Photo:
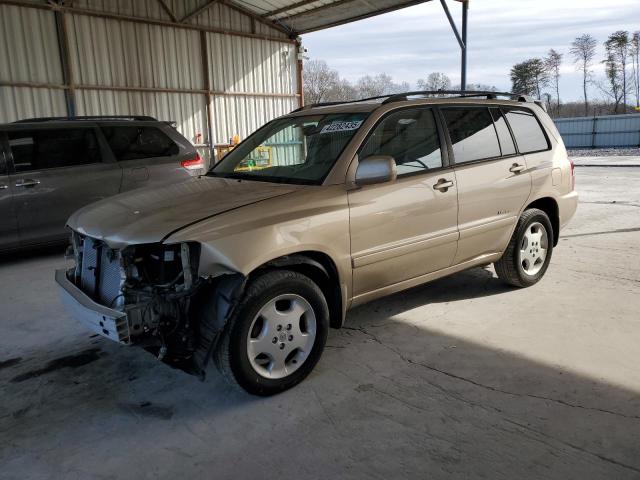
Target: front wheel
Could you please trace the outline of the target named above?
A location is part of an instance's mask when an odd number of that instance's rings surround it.
[[[311,279],[299,273],[285,270],[269,271],[251,281],[246,290],[244,297],[227,324],[216,353],[216,365],[227,380],[240,386],[250,393],[263,396],[272,395],[293,387],[309,374],[321,356],[327,337],[329,325],[329,315],[327,303],[321,290]]]
[[[538,209],[529,209],[522,214],[507,248],[501,259],[494,263],[495,270],[499,278],[508,284],[519,287],[526,287],[537,283],[544,275],[550,262],[553,249],[553,231],[551,223],[546,213]]]

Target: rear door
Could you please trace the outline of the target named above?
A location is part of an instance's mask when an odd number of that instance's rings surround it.
[[[76,123],[63,125],[17,126],[7,131],[11,163],[9,176],[21,244],[28,245],[61,240],[69,235],[65,227],[68,217],[76,210],[91,203],[118,193],[123,172],[115,162],[102,162],[104,147],[99,141],[96,127],[91,125],[80,125]]]
[[[510,131],[499,109],[491,109],[481,106],[442,107],[441,112],[448,130],[458,188],[458,225],[460,236],[454,263],[458,264],[485,255],[501,252],[506,246],[521,209],[531,192],[531,177],[526,165],[525,158],[517,153]]]
[[[7,153],[5,133],[0,130],[0,250],[13,248],[18,245],[18,232],[17,223],[13,206],[12,191],[8,175],[8,157]]]
[[[178,135],[172,135],[167,130],[169,126],[155,124],[128,124],[124,122],[118,123],[101,124],[101,131],[110,149],[113,160],[119,164],[123,171],[121,191],[127,191],[154,183],[156,184],[177,181],[190,177],[189,172],[181,165],[181,161],[194,159],[196,155],[195,148],[185,139]]]

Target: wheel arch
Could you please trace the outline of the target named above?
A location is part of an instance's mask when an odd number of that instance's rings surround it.
[[[533,201],[526,206],[523,211],[535,208],[544,211],[550,219],[553,230],[553,245],[557,246],[559,239],[560,226],[559,207],[557,201],[552,197],[543,197]]]
[[[339,328],[343,325],[346,311],[341,288],[341,284],[337,266],[331,257],[324,252],[314,251],[300,251],[292,254],[288,254],[268,261],[256,268],[249,274],[249,278],[267,270],[278,269],[286,269],[298,272],[310,278],[322,291],[328,304],[330,317],[330,327]]]

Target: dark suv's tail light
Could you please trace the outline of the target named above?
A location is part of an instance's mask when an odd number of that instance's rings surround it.
[[[197,152],[195,158],[182,161],[181,162],[181,166],[186,169],[189,170],[196,170],[203,169],[204,167],[204,161]]]

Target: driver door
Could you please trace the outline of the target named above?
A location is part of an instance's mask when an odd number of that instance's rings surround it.
[[[398,173],[396,181],[362,187],[349,192],[351,246],[354,300],[363,299],[381,289],[403,289],[403,283],[435,271],[451,266],[456,252],[458,238],[457,217],[457,193],[455,173],[447,164],[447,158],[441,147],[442,133],[436,122],[433,108],[419,107],[391,112],[378,123],[358,154],[359,158],[375,155],[390,155],[395,159]]]

